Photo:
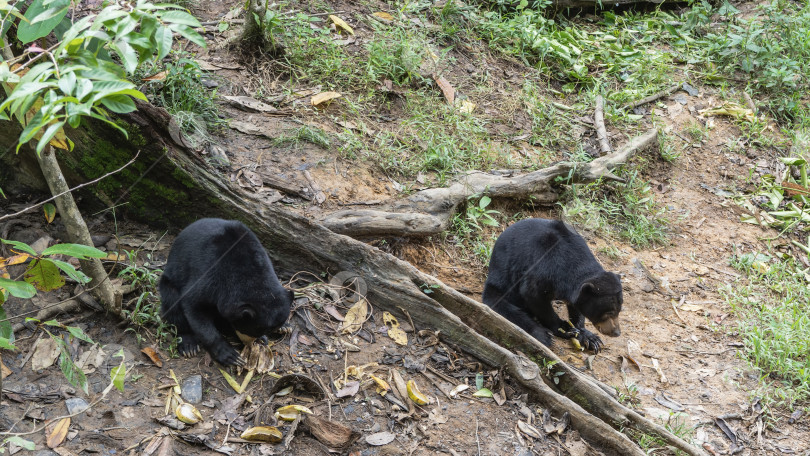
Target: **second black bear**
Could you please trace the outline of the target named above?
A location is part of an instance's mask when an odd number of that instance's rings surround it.
[[[598,352],[603,343],[600,337],[584,328],[585,317],[603,334],[614,337],[620,335],[618,316],[622,309],[622,286],[618,275],[604,270],[593,255],[583,238],[560,221],[540,219],[526,219],[513,224],[503,232],[494,245],[483,295],[483,302],[547,346],[552,344],[551,334],[566,338],[576,338],[582,346]],[[566,301],[569,321],[565,321],[558,316],[552,305],[553,300]]]
[[[288,318],[293,298],[293,292],[284,288],[278,279],[267,253],[254,233],[241,222],[207,218],[192,223],[178,235],[171,249],[159,286],[162,303],[161,314],[167,322],[175,325],[179,338],[178,351],[185,356],[196,354],[201,344],[221,365],[242,365],[244,361],[234,347],[225,339],[224,334],[233,335],[235,331],[256,338],[262,337],[282,326]]]

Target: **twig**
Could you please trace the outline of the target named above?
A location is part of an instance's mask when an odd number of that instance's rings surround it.
[[[476,416],[476,423],[475,421],[476,426],[475,430],[475,434],[477,446],[477,455],[480,456],[481,452],[480,451],[480,443],[479,434],[478,430],[479,426],[478,418]]]
[[[746,102],[748,106],[753,112],[755,115],[757,112],[757,107],[752,99],[752,97],[746,91],[742,91]]]
[[[677,305],[676,305],[674,300],[670,300],[675,314],[678,318],[680,320],[685,324],[686,324],[686,322],[681,316],[678,311],[678,306],[682,305],[683,304],[685,299],[685,295],[682,295]]]
[[[594,121],[601,152],[602,155],[607,154],[611,152],[611,147],[607,137],[607,133],[604,120],[604,99],[601,95],[597,95],[594,117]]]
[[[679,83],[640,100],[634,102],[628,103],[623,106],[624,109],[630,110],[647,103],[651,102],[669,95],[673,93],[682,87],[682,84]]]
[[[97,178],[62,192],[36,204],[23,209],[15,213],[2,216],[0,216],[0,221],[19,216],[20,215],[31,210],[39,207],[48,202],[55,200],[55,199],[73,191],[95,183],[103,179],[121,171],[133,163],[139,156],[140,151],[139,149],[135,156],[128,162],[121,167]]]
[[[398,307],[405,315],[408,319],[412,329],[415,335],[417,332],[417,330],[411,317],[409,313],[402,306],[398,306]]]
[[[322,191],[319,185],[316,183],[308,170],[304,170],[303,173],[305,177],[314,193],[314,198],[317,204],[321,204],[325,201],[326,197]]]
[[[437,389],[442,393],[449,399],[452,400],[453,398],[446,392],[441,388],[438,382],[424,372],[422,372],[422,375]]]

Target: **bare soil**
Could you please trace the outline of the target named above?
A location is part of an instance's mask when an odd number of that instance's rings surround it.
[[[767,426],[758,435],[754,399],[750,393],[758,384],[757,374],[739,357],[740,339],[734,334],[735,318],[717,290],[740,276],[727,265],[731,253],[764,249],[764,240],[778,234],[740,221],[739,208],[715,191],[729,186],[745,190],[749,173],[776,167],[775,151],[745,147],[746,155],[729,151],[727,143],[742,134],[730,119],[714,118],[704,141],[689,140],[686,126],[707,123],[694,109],[719,104],[713,88],[700,86],[699,96],[686,96],[686,105],[667,97],[654,106],[661,129],[669,130],[676,148],[686,146],[680,158],[669,164],[650,151],[644,157],[643,178],[652,182],[657,203],[665,208],[670,232],[669,245],[641,251],[599,233],[582,232],[605,267],[622,275],[625,297],[622,336],[606,340],[606,349],[594,357],[557,338],[554,348],[562,359],[609,385],[644,414],[696,429],[690,436],[714,454],[728,454],[733,444],[713,420],[723,415],[741,443],[741,455],[810,454],[810,427],[806,418],[789,425],[785,410],[772,410]],[[381,312],[373,311],[360,337],[340,335],[338,322],[310,304],[301,303],[311,317],[312,327],[295,317],[290,322],[295,339],[287,336],[273,344],[276,374],[301,373],[332,388],[347,366],[380,363],[375,374],[391,382],[390,371],[396,368],[406,380],[414,379],[433,402],[409,415],[381,397],[366,376],[357,395],[327,402],[296,393],[273,400],[274,407],[292,402],[308,406],[318,416],[340,422],[362,433],[362,437],[344,452],[352,455],[505,454],[600,454],[571,431],[545,435],[542,410],[492,366],[483,366],[454,347],[434,343],[428,328],[412,328],[404,315],[396,315],[408,335],[408,347],[397,346],[386,334]],[[282,445],[228,442],[251,424],[250,414],[270,398],[271,376],[256,377],[247,389],[252,402],[223,418],[213,416],[235,393],[206,356],[180,360],[158,349],[166,363],[159,369],[140,352],[155,341],[147,332],[139,336],[101,314],[89,311],[57,317],[83,329],[103,348],[102,363],[88,366],[89,395],[70,387],[56,365],[34,372],[31,362],[33,346],[44,334],[24,328],[17,333],[18,352],[2,354],[11,374],[4,378],[0,428],[23,433],[66,413],[65,399],[78,396],[92,403],[107,386],[114,353],[123,348],[130,371],[124,394],[114,390],[86,413],[72,418],[67,440],[52,451],[45,446],[47,431],[39,430],[25,437],[37,443],[37,454],[158,454],[149,444],[166,435],[156,419],[163,417],[170,368],[181,381],[193,375],[202,375],[203,397],[198,407],[205,421],[165,438],[173,454],[213,454],[215,450],[182,441],[176,434],[198,435],[220,451],[235,455],[296,454],[327,454],[327,448],[299,426],[288,450]],[[302,172],[307,169],[328,198],[322,204],[285,194],[279,202],[315,219],[346,205],[396,198],[398,185],[370,160],[340,158],[335,152],[303,141],[294,146],[273,144],[269,138],[287,134],[305,124],[336,133],[345,119],[338,102],[319,112],[309,106],[309,97],[320,89],[294,85],[274,66],[263,75],[276,75],[278,94],[310,91],[308,96],[287,96],[282,104],[295,115],[284,117],[245,112],[222,102],[225,116],[259,126],[265,136],[247,135],[230,128],[214,139],[232,160],[228,175],[239,180],[246,170],[278,176],[309,188]],[[454,52],[458,65],[448,70],[447,79],[475,100],[493,135],[521,135],[531,126],[514,95],[530,71],[518,63],[491,54],[482,44],[475,44]],[[368,241],[479,300],[487,268],[447,239],[392,239]],[[93,234],[128,237],[126,249],[139,249],[138,264],[163,265],[175,232],[167,234],[124,220],[114,224],[103,216],[90,222]],[[222,95],[252,95],[257,69],[214,70]],[[58,221],[46,226],[38,215],[27,217],[28,226],[13,226],[8,237],[32,242],[46,234],[57,240],[63,237]],[[509,216],[560,217],[556,208],[537,208],[516,202],[495,201],[494,208]],[[12,317],[69,297],[67,287],[32,301],[11,300],[5,307]],[[346,19],[384,9],[383,5],[328,1],[329,7]],[[194,11],[202,21],[218,19],[238,2],[202,1]],[[370,115],[362,120],[374,129],[395,129],[401,111],[394,105],[379,108],[393,121],[377,121]],[[212,47],[198,58],[213,63],[240,63],[232,51]],[[478,372],[484,373],[484,385],[506,400],[500,406],[494,399],[472,397]],[[393,432],[395,439],[384,446],[369,445],[365,437],[380,432]],[[517,430],[517,421],[532,422],[544,436],[537,440]],[[475,74],[490,73],[490,89],[476,98]],[[607,125],[614,148],[625,141],[625,133]],[[460,383],[472,386],[454,400],[445,395]],[[97,347],[73,342],[74,359]],[[616,246],[620,254],[612,259],[599,252],[603,246]],[[581,141],[594,145],[595,133],[581,130]],[[372,31],[358,23],[355,31],[360,39]],[[653,454],[671,454],[654,443],[650,447]],[[213,43],[223,40],[217,33],[206,36]],[[486,235],[499,233],[504,227],[487,228]],[[560,417],[551,417],[545,424],[554,426]],[[4,209],[27,204],[20,199]],[[650,126],[648,115],[637,128]],[[279,423],[286,436],[291,425]],[[266,187],[256,193],[270,195]],[[281,274],[286,281],[293,270]]]

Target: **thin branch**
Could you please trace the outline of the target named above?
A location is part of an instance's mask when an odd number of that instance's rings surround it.
[[[98,182],[103,179],[121,171],[133,163],[138,157],[140,153],[139,149],[135,156],[128,162],[118,169],[110,172],[93,180],[87,182],[72,188],[53,196],[41,202],[21,210],[15,213],[2,216],[0,216],[0,221],[16,217],[31,210],[39,207],[64,195],[73,191]]]
[[[647,103],[651,102],[669,95],[680,89],[683,85],[679,83],[640,100],[634,102],[628,103],[623,106],[624,109],[630,110]]]
[[[607,137],[607,133],[604,118],[604,99],[601,95],[597,95],[594,117],[594,122],[596,129],[601,152],[602,155],[607,154],[611,152],[611,147]]]

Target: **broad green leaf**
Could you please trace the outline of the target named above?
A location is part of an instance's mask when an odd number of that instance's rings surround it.
[[[42,255],[48,255],[61,254],[77,258],[82,260],[90,258],[105,258],[107,254],[99,250],[94,247],[78,244],[62,243],[64,244],[57,244],[46,249],[42,253]]]
[[[13,436],[5,439],[4,443],[7,442],[12,443],[26,450],[31,451],[35,451],[35,443],[31,441],[22,438],[18,436]]]
[[[124,392],[124,383],[126,372],[123,356],[122,358],[121,364],[110,371],[110,377],[112,382],[116,388],[123,392]]]
[[[120,114],[128,113],[136,110],[136,106],[134,102],[129,96],[114,94],[105,97],[100,100],[101,104],[111,111]]]
[[[59,268],[49,259],[37,259],[30,263],[25,273],[24,280],[32,285],[40,291],[51,291],[62,287],[66,282],[59,272]]]
[[[806,162],[803,158],[799,157],[781,157],[779,158],[784,164],[789,165],[798,166],[806,164]]]
[[[67,326],[66,328],[70,334],[79,339],[88,343],[93,344],[95,343],[91,338],[84,333],[82,329],[77,327],[71,326]]]
[[[16,346],[8,339],[6,338],[0,337],[0,349],[11,350],[16,350]]]
[[[201,25],[199,21],[195,17],[188,13],[184,11],[175,10],[171,10],[159,14],[160,19],[164,22],[189,26],[194,27],[200,27]]]
[[[5,240],[0,240],[4,243],[10,245],[19,251],[30,254],[30,255],[37,256],[38,254],[34,249],[27,244],[19,241]]]
[[[193,29],[185,25],[171,24],[167,27],[171,30],[176,32],[186,39],[203,48],[207,47],[207,44],[202,36]]]
[[[51,258],[50,260],[61,270],[69,277],[76,281],[80,283],[88,283],[92,280],[82,272],[77,270],[69,263]]]
[[[23,281],[14,281],[0,277],[0,288],[7,290],[11,295],[18,298],[27,299],[31,298],[36,295],[36,291],[35,287],[28,283]]]
[[[18,27],[17,38],[24,44],[28,43],[48,35],[66,15],[70,4],[70,0],[59,0],[51,2],[50,6],[46,6],[44,0],[35,0],[26,11],[24,17],[30,22],[25,22],[21,21]]]
[[[80,79],[78,82],[77,92],[76,93],[76,97],[82,102],[86,96],[90,94],[93,90],[94,86],[92,81],[88,79]]]
[[[66,95],[73,95],[77,84],[77,80],[75,72],[69,72],[67,73],[63,73],[61,78],[59,79],[58,84],[61,91]]]
[[[56,338],[60,342],[61,350],[61,354],[59,360],[60,369],[61,369],[66,379],[74,386],[83,390],[88,395],[88,386],[86,377],[82,370],[77,367],[71,358],[65,346],[64,341],[60,338]]]
[[[122,62],[123,66],[129,74],[132,74],[136,69],[138,62],[138,58],[137,54],[130,44],[122,40],[118,40],[110,45],[115,50]]]
[[[487,207],[491,202],[491,198],[487,196],[482,196],[480,200],[479,201],[479,207],[482,209]]]
[[[159,26],[156,31],[154,36],[156,41],[158,54],[157,56],[157,60],[161,60],[167,56],[170,52],[173,40],[173,35],[171,31],[167,28],[163,26]]]
[[[8,318],[6,313],[2,306],[0,306],[0,339],[6,340],[9,345],[12,345],[14,341],[14,335],[13,328],[11,324],[7,319]]]
[[[64,133],[63,128],[65,121],[58,122],[52,123],[44,133],[38,142],[36,151],[39,155],[44,148],[48,144],[59,149],[68,150],[68,145]]]
[[[47,203],[43,206],[43,210],[45,217],[46,221],[48,224],[52,223],[55,218],[56,212],[56,207],[51,203]]]

